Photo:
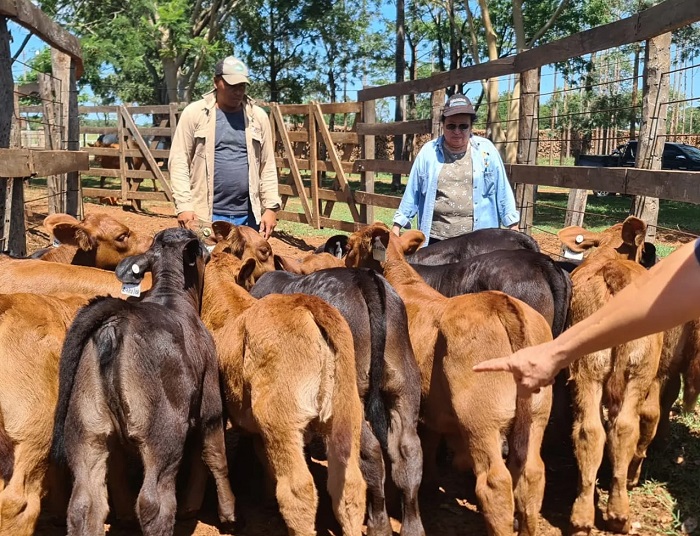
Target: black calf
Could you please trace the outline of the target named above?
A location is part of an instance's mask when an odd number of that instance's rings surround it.
[[[117,277],[128,284],[138,282],[146,271],[153,271],[153,288],[141,301],[131,302],[105,297],[94,299],[78,313],[67,334],[62,351],[59,374],[59,396],[56,413],[52,454],[55,459],[66,460],[75,477],[68,512],[68,535],[102,533],[108,510],[106,485],[108,445],[128,443],[138,449],[143,460],[144,480],[137,500],[136,511],[144,535],[173,534],[176,509],[175,482],[186,439],[191,432],[201,434],[204,461],[214,474],[219,500],[219,514],[222,521],[234,521],[234,499],[228,482],[217,358],[213,340],[199,318],[204,267],[209,255],[204,246],[190,230],[168,229],[156,235],[151,249],[144,254],[126,258],[116,268]]]

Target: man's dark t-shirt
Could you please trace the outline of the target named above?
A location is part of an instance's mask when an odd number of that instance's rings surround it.
[[[226,113],[217,108],[217,115],[214,158],[214,188],[213,213],[232,216],[239,216],[248,214],[249,208],[249,169],[245,133],[245,121],[243,109],[237,112]]]

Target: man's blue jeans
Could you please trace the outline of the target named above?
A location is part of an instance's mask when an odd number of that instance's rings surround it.
[[[231,223],[237,225],[244,225],[252,228],[259,232],[259,224],[256,223],[255,218],[253,213],[249,211],[248,215],[235,216],[237,215],[228,215],[218,214],[214,213],[212,217],[212,221],[223,221]]]

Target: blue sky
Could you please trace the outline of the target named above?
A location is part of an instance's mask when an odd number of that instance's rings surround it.
[[[693,102],[695,106],[700,106],[700,59],[695,61],[695,68],[685,71],[681,81],[681,90],[686,92],[688,96],[696,98]],[[45,47],[44,43],[40,38],[33,36],[16,62],[12,66],[13,77],[16,81],[28,68],[25,64],[32,58],[37,51]],[[28,33],[24,28],[9,20],[8,26],[12,36],[11,51],[13,55],[19,47]],[[546,95],[553,91],[554,76],[552,67],[547,66],[543,68],[541,82],[541,92]],[[349,81],[348,90],[348,98],[356,100],[358,90],[362,89],[362,80],[356,79]],[[382,16],[387,19],[395,18],[395,7],[392,2],[383,4],[382,11]],[[479,81],[469,84],[467,94],[472,98],[477,98],[481,90]],[[509,81],[504,77],[500,83],[500,92],[509,90]],[[424,61],[429,59],[430,51],[423,51]],[[562,77],[557,76],[557,86],[561,89]],[[547,96],[543,100],[548,100]]]

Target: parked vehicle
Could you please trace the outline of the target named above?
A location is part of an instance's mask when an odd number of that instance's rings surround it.
[[[689,144],[672,142],[666,142],[662,156],[662,169],[673,170],[700,171],[700,149]],[[609,155],[578,155],[575,165],[580,166],[603,167],[635,167],[635,162],[638,142],[633,140],[619,146]],[[606,191],[594,191],[595,195],[601,197],[611,193]]]

